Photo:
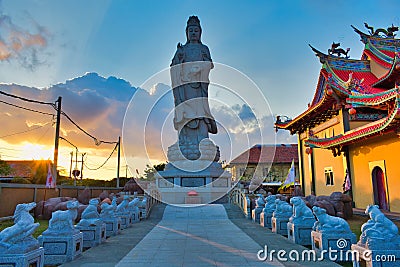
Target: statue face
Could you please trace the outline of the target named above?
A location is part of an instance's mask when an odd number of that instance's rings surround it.
[[[197,26],[189,26],[187,30],[187,37],[189,41],[189,42],[194,43],[198,43],[200,39],[200,32],[201,32],[199,27]]]

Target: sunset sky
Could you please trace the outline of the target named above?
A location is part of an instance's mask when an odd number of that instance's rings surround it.
[[[190,15],[198,15],[203,31],[202,40],[210,49],[213,61],[233,68],[247,77],[260,89],[268,102],[263,113],[261,104],[255,108],[270,126],[273,117],[280,114],[294,117],[305,110],[313,95],[321,65],[308,46],[310,44],[322,51],[327,51],[333,41],[341,43],[343,48],[351,48],[350,57],[359,59],[361,55],[363,46],[350,24],[365,32],[364,21],[376,28],[386,28],[392,24],[400,26],[400,3],[396,1],[223,1],[188,1],[84,0],[53,1],[49,0],[0,0],[0,90],[27,98],[54,103],[59,95],[63,97],[62,110],[80,126],[99,140],[115,142],[122,133],[122,127],[128,103],[137,90],[143,92],[141,100],[136,99],[134,113],[153,99],[162,95],[162,83],[157,87],[146,86],[146,81],[169,66],[178,42],[184,43],[186,21]],[[0,112],[2,125],[0,129],[0,159],[52,159],[54,140],[54,109],[49,105],[34,104],[0,95]],[[94,140],[63,117],[61,123],[61,135],[76,146],[80,153],[86,153],[85,160],[88,168],[95,168],[102,164],[114,148],[115,144],[103,144],[96,146]],[[230,132],[235,138],[247,130],[234,125],[222,106],[216,106],[212,109],[232,125],[220,125],[220,134],[213,139],[224,149],[223,137]],[[253,115],[249,108],[253,92],[242,89],[243,103],[232,100],[231,107],[244,122]],[[101,170],[93,171],[84,168],[85,177],[110,179],[116,176],[116,152]],[[64,140],[60,140],[59,168],[69,172],[70,153],[75,149]],[[134,145],[128,155],[135,159],[129,165],[133,176],[137,168],[142,173],[146,161]],[[136,140],[144,133],[137,128],[136,116],[129,115],[129,123],[125,123],[124,135]],[[155,119],[149,123],[148,142],[153,144],[152,138],[159,138],[157,132],[162,122]],[[275,140],[279,143],[296,142],[296,137],[280,131]],[[171,98],[166,97],[159,105],[159,112],[167,114],[173,105]],[[8,105],[4,102],[43,112],[33,112]],[[175,140],[173,130],[166,138],[169,145]],[[165,157],[154,152],[153,160],[164,161]],[[121,176],[125,175],[126,161],[122,161]],[[263,142],[274,143],[275,137],[268,136]],[[223,154],[227,161],[236,154]],[[157,148],[150,145],[148,149],[152,154]]]

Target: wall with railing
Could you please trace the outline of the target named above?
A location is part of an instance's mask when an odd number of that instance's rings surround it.
[[[124,188],[106,187],[93,187],[77,186],[61,185],[56,188],[58,189],[50,189],[45,187],[45,185],[25,184],[0,183],[0,217],[12,216],[14,212],[16,205],[22,203],[38,202],[42,200],[48,200],[49,198],[60,197],[70,197],[77,198],[78,196],[83,190],[88,189],[90,193],[90,198],[94,198],[99,196],[105,189],[109,193],[116,193],[120,192]]]

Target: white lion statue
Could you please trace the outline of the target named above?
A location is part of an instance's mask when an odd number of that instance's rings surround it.
[[[325,232],[332,234],[333,233],[352,233],[349,225],[343,218],[337,217],[332,216],[327,214],[325,209],[321,208],[317,206],[312,207],[313,212],[317,218],[317,220],[314,225],[313,228],[314,231]]]
[[[8,254],[25,253],[35,249],[39,247],[39,243],[32,235],[39,226],[39,223],[34,223],[34,219],[29,211],[36,207],[36,202],[28,203],[18,204],[16,207],[13,218],[14,218],[14,225],[7,228],[0,232],[0,254]]]
[[[43,235],[68,235],[75,232],[79,232],[74,227],[74,222],[77,217],[79,205],[79,202],[76,200],[71,200],[67,202],[67,210],[62,210],[54,211],[50,220],[49,221],[49,225],[48,229],[43,232]]]
[[[370,249],[393,249],[397,250],[400,249],[400,238],[397,226],[382,213],[377,205],[369,205],[366,209],[365,213],[369,214],[370,218],[367,222],[362,225],[361,230],[361,235],[358,244],[362,246],[366,246]]]
[[[301,198],[302,197],[291,197],[290,202],[293,206],[293,213],[289,220],[289,222],[294,223],[292,224],[300,225],[311,224],[311,227],[315,222],[316,221],[312,211]]]

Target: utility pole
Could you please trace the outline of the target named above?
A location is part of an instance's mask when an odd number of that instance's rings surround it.
[[[73,157],[73,151],[72,150],[70,154],[71,154],[70,170],[69,178],[71,179],[72,177],[72,171]]]
[[[117,162],[117,183],[116,187],[119,188],[120,186],[119,176],[120,170],[120,150],[121,142],[121,138],[119,135],[118,141],[118,145]]]
[[[60,126],[61,108],[62,97],[60,96],[59,96],[57,101],[56,102],[57,106],[56,111],[57,109],[56,127],[55,137],[54,154],[53,163],[55,167],[56,171],[56,174],[55,174],[57,177],[58,171],[57,173],[58,159],[58,150],[59,142]]]
[[[82,181],[83,177],[83,173],[82,175],[83,171],[84,159],[84,157],[86,154],[87,153],[82,153],[82,157],[81,168],[80,178]]]

